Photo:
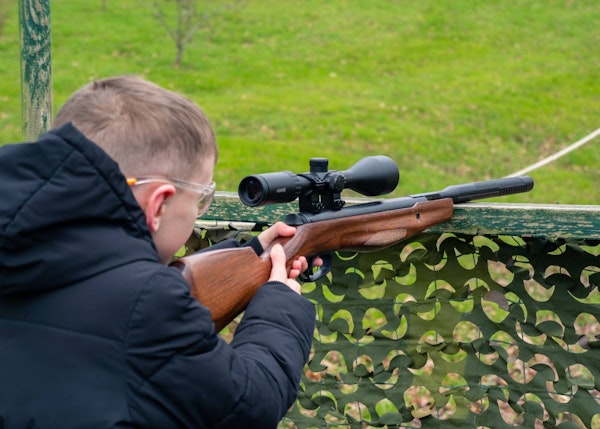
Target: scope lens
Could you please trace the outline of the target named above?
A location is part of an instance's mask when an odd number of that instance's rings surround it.
[[[261,183],[256,179],[251,177],[244,183],[244,187],[243,191],[244,195],[244,203],[250,206],[257,206],[262,202],[264,198],[263,187]]]

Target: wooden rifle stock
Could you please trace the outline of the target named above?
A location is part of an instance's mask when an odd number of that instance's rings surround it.
[[[255,293],[269,279],[271,270],[270,249],[276,243],[282,244],[286,255],[289,270],[293,261],[300,256],[310,256],[338,250],[370,251],[385,248],[426,229],[451,218],[454,208],[452,197],[434,200],[416,202],[413,206],[322,220],[298,225],[296,233],[291,237],[280,237],[258,257],[251,247],[224,249],[199,253],[184,257],[172,263],[181,270],[184,277],[190,283],[192,295],[201,303],[209,308],[217,331],[223,328],[245,309]]]

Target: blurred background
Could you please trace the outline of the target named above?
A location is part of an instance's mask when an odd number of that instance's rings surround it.
[[[76,90],[93,79],[120,74],[138,74],[165,87],[187,95],[205,110],[214,125],[221,153],[215,176],[219,191],[236,191],[239,181],[248,174],[287,170],[299,173],[308,171],[310,157],[328,157],[330,169],[344,170],[364,156],[384,154],[395,160],[400,168],[400,183],[393,196],[437,190],[452,184],[497,178],[509,175],[558,152],[600,128],[600,3],[580,0],[312,0],[247,0],[243,1],[141,0],[63,0],[51,3],[53,106],[54,112]],[[537,183],[533,192],[499,199],[507,202],[579,204],[599,204],[600,169],[600,136],[557,160],[529,173]],[[0,0],[0,144],[22,140],[18,0]]]

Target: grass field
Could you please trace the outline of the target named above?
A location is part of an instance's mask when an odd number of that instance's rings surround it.
[[[61,0],[52,4],[54,107],[58,108],[72,92],[94,78],[125,73],[140,74],[168,88],[182,92],[202,106],[214,123],[222,153],[215,176],[219,189],[234,191],[240,179],[247,174],[284,170],[307,172],[309,157],[329,157],[331,169],[344,170],[363,156],[382,154],[392,157],[400,166],[401,182],[394,196],[438,189],[450,184],[501,177],[521,169],[565,147],[600,127],[600,4],[587,0],[304,0],[248,0],[215,14],[185,51],[182,67],[172,68],[176,48],[152,15],[151,3],[137,0],[108,1],[105,11],[100,1]],[[599,138],[553,163],[531,173],[536,181],[535,191],[502,201],[575,204],[600,204]],[[0,0],[0,11],[7,11],[0,35],[0,126],[3,143],[20,140],[19,30],[17,1]]]

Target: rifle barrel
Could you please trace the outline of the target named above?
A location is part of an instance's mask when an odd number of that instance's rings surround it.
[[[527,176],[520,176],[518,177],[511,177],[449,186],[440,191],[413,195],[411,197],[416,198],[420,198],[424,197],[428,200],[434,200],[444,198],[452,198],[455,204],[464,203],[473,200],[503,196],[519,193],[527,192],[533,189],[534,183],[531,177]]]

